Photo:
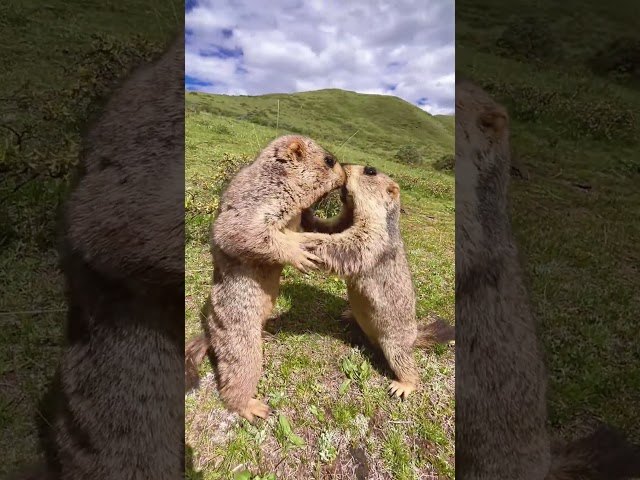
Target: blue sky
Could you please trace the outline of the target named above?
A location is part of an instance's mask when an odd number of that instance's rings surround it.
[[[374,93],[398,96],[433,114],[452,114],[454,110],[455,49],[454,44],[454,0],[448,0],[211,0],[187,0],[185,14],[186,36],[186,84],[188,90],[235,95],[256,95],[268,93],[288,93],[329,88],[339,88],[364,93]]]

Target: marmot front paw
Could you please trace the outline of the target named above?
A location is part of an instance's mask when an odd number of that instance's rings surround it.
[[[322,263],[321,259],[313,253],[299,246],[295,250],[294,256],[288,261],[294,267],[303,273],[309,273],[310,271],[314,271],[319,270],[319,267]]]

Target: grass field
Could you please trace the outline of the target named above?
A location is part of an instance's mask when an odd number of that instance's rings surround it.
[[[258,390],[275,410],[275,415],[254,427],[225,411],[218,398],[209,361],[202,364],[200,389],[186,396],[187,442],[194,453],[193,478],[226,479],[234,469],[263,477],[274,474],[279,478],[453,478],[454,394],[454,351],[449,346],[418,354],[424,389],[406,402],[392,401],[384,392],[391,378],[383,358],[361,342],[358,332],[350,331],[337,320],[346,305],[344,282],[322,273],[305,276],[287,266],[283,275],[277,313],[265,343],[264,375]],[[234,168],[253,159],[259,150],[278,134],[296,131],[311,136],[336,153],[343,163],[371,164],[394,177],[402,187],[402,231],[417,291],[419,317],[427,317],[432,311],[453,322],[454,310],[454,181],[452,173],[435,169],[432,164],[453,151],[453,123],[449,117],[433,117],[398,98],[364,95],[336,90],[255,97],[230,97],[188,93],[186,103],[187,254],[186,339],[201,333],[199,312],[210,290],[212,271],[209,249],[209,231],[221,184]],[[395,154],[406,145],[414,146],[416,165],[394,161]],[[345,146],[339,147],[357,131]]]
[[[504,2],[495,0],[478,3],[465,2],[456,4],[456,53],[457,71],[480,82],[510,109],[513,122],[513,151],[529,173],[530,179],[513,181],[511,196],[512,219],[530,284],[533,303],[542,328],[550,370],[551,421],[556,428],[570,431],[583,417],[597,417],[630,432],[636,441],[640,440],[640,363],[640,331],[637,326],[639,298],[640,193],[638,186],[640,170],[640,93],[633,85],[633,78],[614,82],[611,78],[595,77],[587,66],[588,59],[609,40],[637,32],[637,7],[631,2],[617,2],[616,6],[599,2]],[[539,43],[547,46],[536,54],[552,52],[554,56],[537,62],[520,60],[523,50],[498,48],[498,40],[516,16],[533,15],[549,28]],[[524,28],[518,32],[523,44],[530,40]]]
[[[108,91],[131,66],[162,48],[183,21],[183,4],[170,0],[95,1],[79,0],[44,2],[25,0],[4,2],[0,6],[0,54],[4,61],[0,74],[0,204],[0,371],[0,449],[2,453],[0,477],[38,455],[35,429],[36,405],[59,360],[66,311],[62,291],[62,280],[57,264],[55,220],[58,206],[67,191],[70,173],[77,162],[81,126],[96,108],[98,98]]]

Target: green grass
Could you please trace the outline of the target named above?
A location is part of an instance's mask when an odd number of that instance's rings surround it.
[[[0,439],[3,460],[0,464],[0,478],[20,465],[36,460],[38,454],[35,426],[36,406],[58,362],[66,312],[56,250],[55,221],[58,207],[68,188],[70,174],[77,162],[81,126],[94,111],[100,97],[111,89],[131,66],[162,48],[183,21],[183,5],[172,0],[90,1],[82,0],[44,2],[26,0],[4,2],[0,7],[0,54],[3,59],[0,80],[3,90],[0,98],[0,275],[3,280],[0,294],[0,429],[3,433]]]
[[[636,441],[640,439],[640,406],[637,393],[640,389],[640,333],[637,323],[640,254],[640,228],[638,223],[640,156],[638,145],[640,118],[640,92],[607,79],[594,77],[585,65],[588,58],[607,40],[637,31],[635,3],[619,2],[615,7],[597,2],[540,2],[530,5],[522,0],[507,3],[497,0],[475,5],[456,5],[457,71],[480,82],[511,110],[513,151],[530,173],[529,181],[514,180],[511,192],[512,220],[524,262],[535,311],[541,325],[550,373],[550,413],[554,428],[569,430],[584,417],[595,416],[629,432]],[[540,15],[556,34],[563,59],[557,63],[527,64],[500,54],[494,44],[510,20],[507,16],[525,13]],[[624,120],[615,119],[622,112]]]
[[[269,329],[275,334],[265,340],[264,375],[258,389],[277,413],[255,427],[226,412],[218,398],[210,364],[202,364],[200,389],[187,395],[187,442],[194,450],[194,468],[205,480],[228,478],[235,468],[263,475],[274,473],[280,478],[353,478],[354,470],[367,471],[375,478],[419,479],[431,474],[453,479],[454,393],[454,351],[448,347],[416,354],[422,374],[423,389],[405,403],[389,399],[385,391],[391,378],[382,355],[357,341],[359,335],[337,320],[346,305],[346,290],[343,281],[319,272],[306,277],[286,266],[283,275],[276,319]],[[329,90],[289,95],[269,95],[257,97],[233,97],[188,93],[186,99],[187,269],[186,339],[200,333],[199,311],[210,290],[212,266],[209,251],[209,229],[222,180],[240,164],[250,161],[276,134],[277,99],[281,100],[278,133],[297,132],[307,134],[337,154],[342,163],[370,163],[399,181],[404,211],[401,226],[418,296],[418,315],[423,318],[432,311],[452,321],[454,316],[454,207],[452,174],[435,170],[431,164],[453,149],[453,121],[434,117],[397,98],[356,94],[352,92]],[[393,161],[394,155],[404,145],[414,145],[423,154],[420,165],[404,165]],[[279,415],[286,417],[290,432],[284,430]],[[357,130],[357,135],[340,147]]]

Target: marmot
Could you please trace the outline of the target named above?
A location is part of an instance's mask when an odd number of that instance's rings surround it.
[[[272,312],[278,295],[281,272],[286,263],[304,271],[317,268],[318,258],[301,246],[294,230],[298,229],[302,210],[308,208],[320,198],[343,184],[345,180],[344,171],[333,155],[309,138],[298,135],[285,135],[274,140],[260,153],[255,161],[238,172],[221,196],[219,211],[212,227],[213,286],[210,296],[210,306],[203,326],[208,342],[202,336],[191,340],[185,351],[185,372],[188,382],[197,374],[196,368],[210,346],[215,359],[220,396],[227,407],[252,422],[255,416],[265,418],[269,412],[268,406],[256,398],[258,382],[262,371],[262,327]]]
[[[135,70],[108,100],[103,111],[85,134],[79,176],[65,205],[61,254],[68,308],[64,347],[61,364],[38,409],[38,420],[46,464],[26,477],[52,480],[89,478],[97,480],[145,478],[163,480],[184,478],[184,403],[182,387],[182,361],[184,342],[184,29],[160,59]]]
[[[322,220],[314,216],[311,210],[304,210],[302,218],[302,229],[321,233],[305,233],[300,236],[304,246],[319,257],[328,270],[344,277],[347,284],[349,307],[342,317],[355,320],[373,344],[380,347],[397,378],[389,385],[389,393],[405,399],[418,386],[419,376],[413,354],[413,347],[427,347],[454,339],[454,328],[441,319],[425,325],[418,325],[416,319],[416,297],[400,231],[400,190],[398,184],[386,175],[369,166],[343,165],[348,179],[340,192],[343,206],[339,215],[333,219]]]
[[[640,474],[640,450],[629,445],[617,432],[604,428],[583,439],[553,451],[547,427],[546,389],[547,375],[534,319],[529,304],[507,210],[507,196],[510,168],[508,116],[506,110],[495,102],[480,88],[468,81],[456,79],[456,315],[458,326],[456,367],[456,473],[463,479],[605,479],[625,479]]]

